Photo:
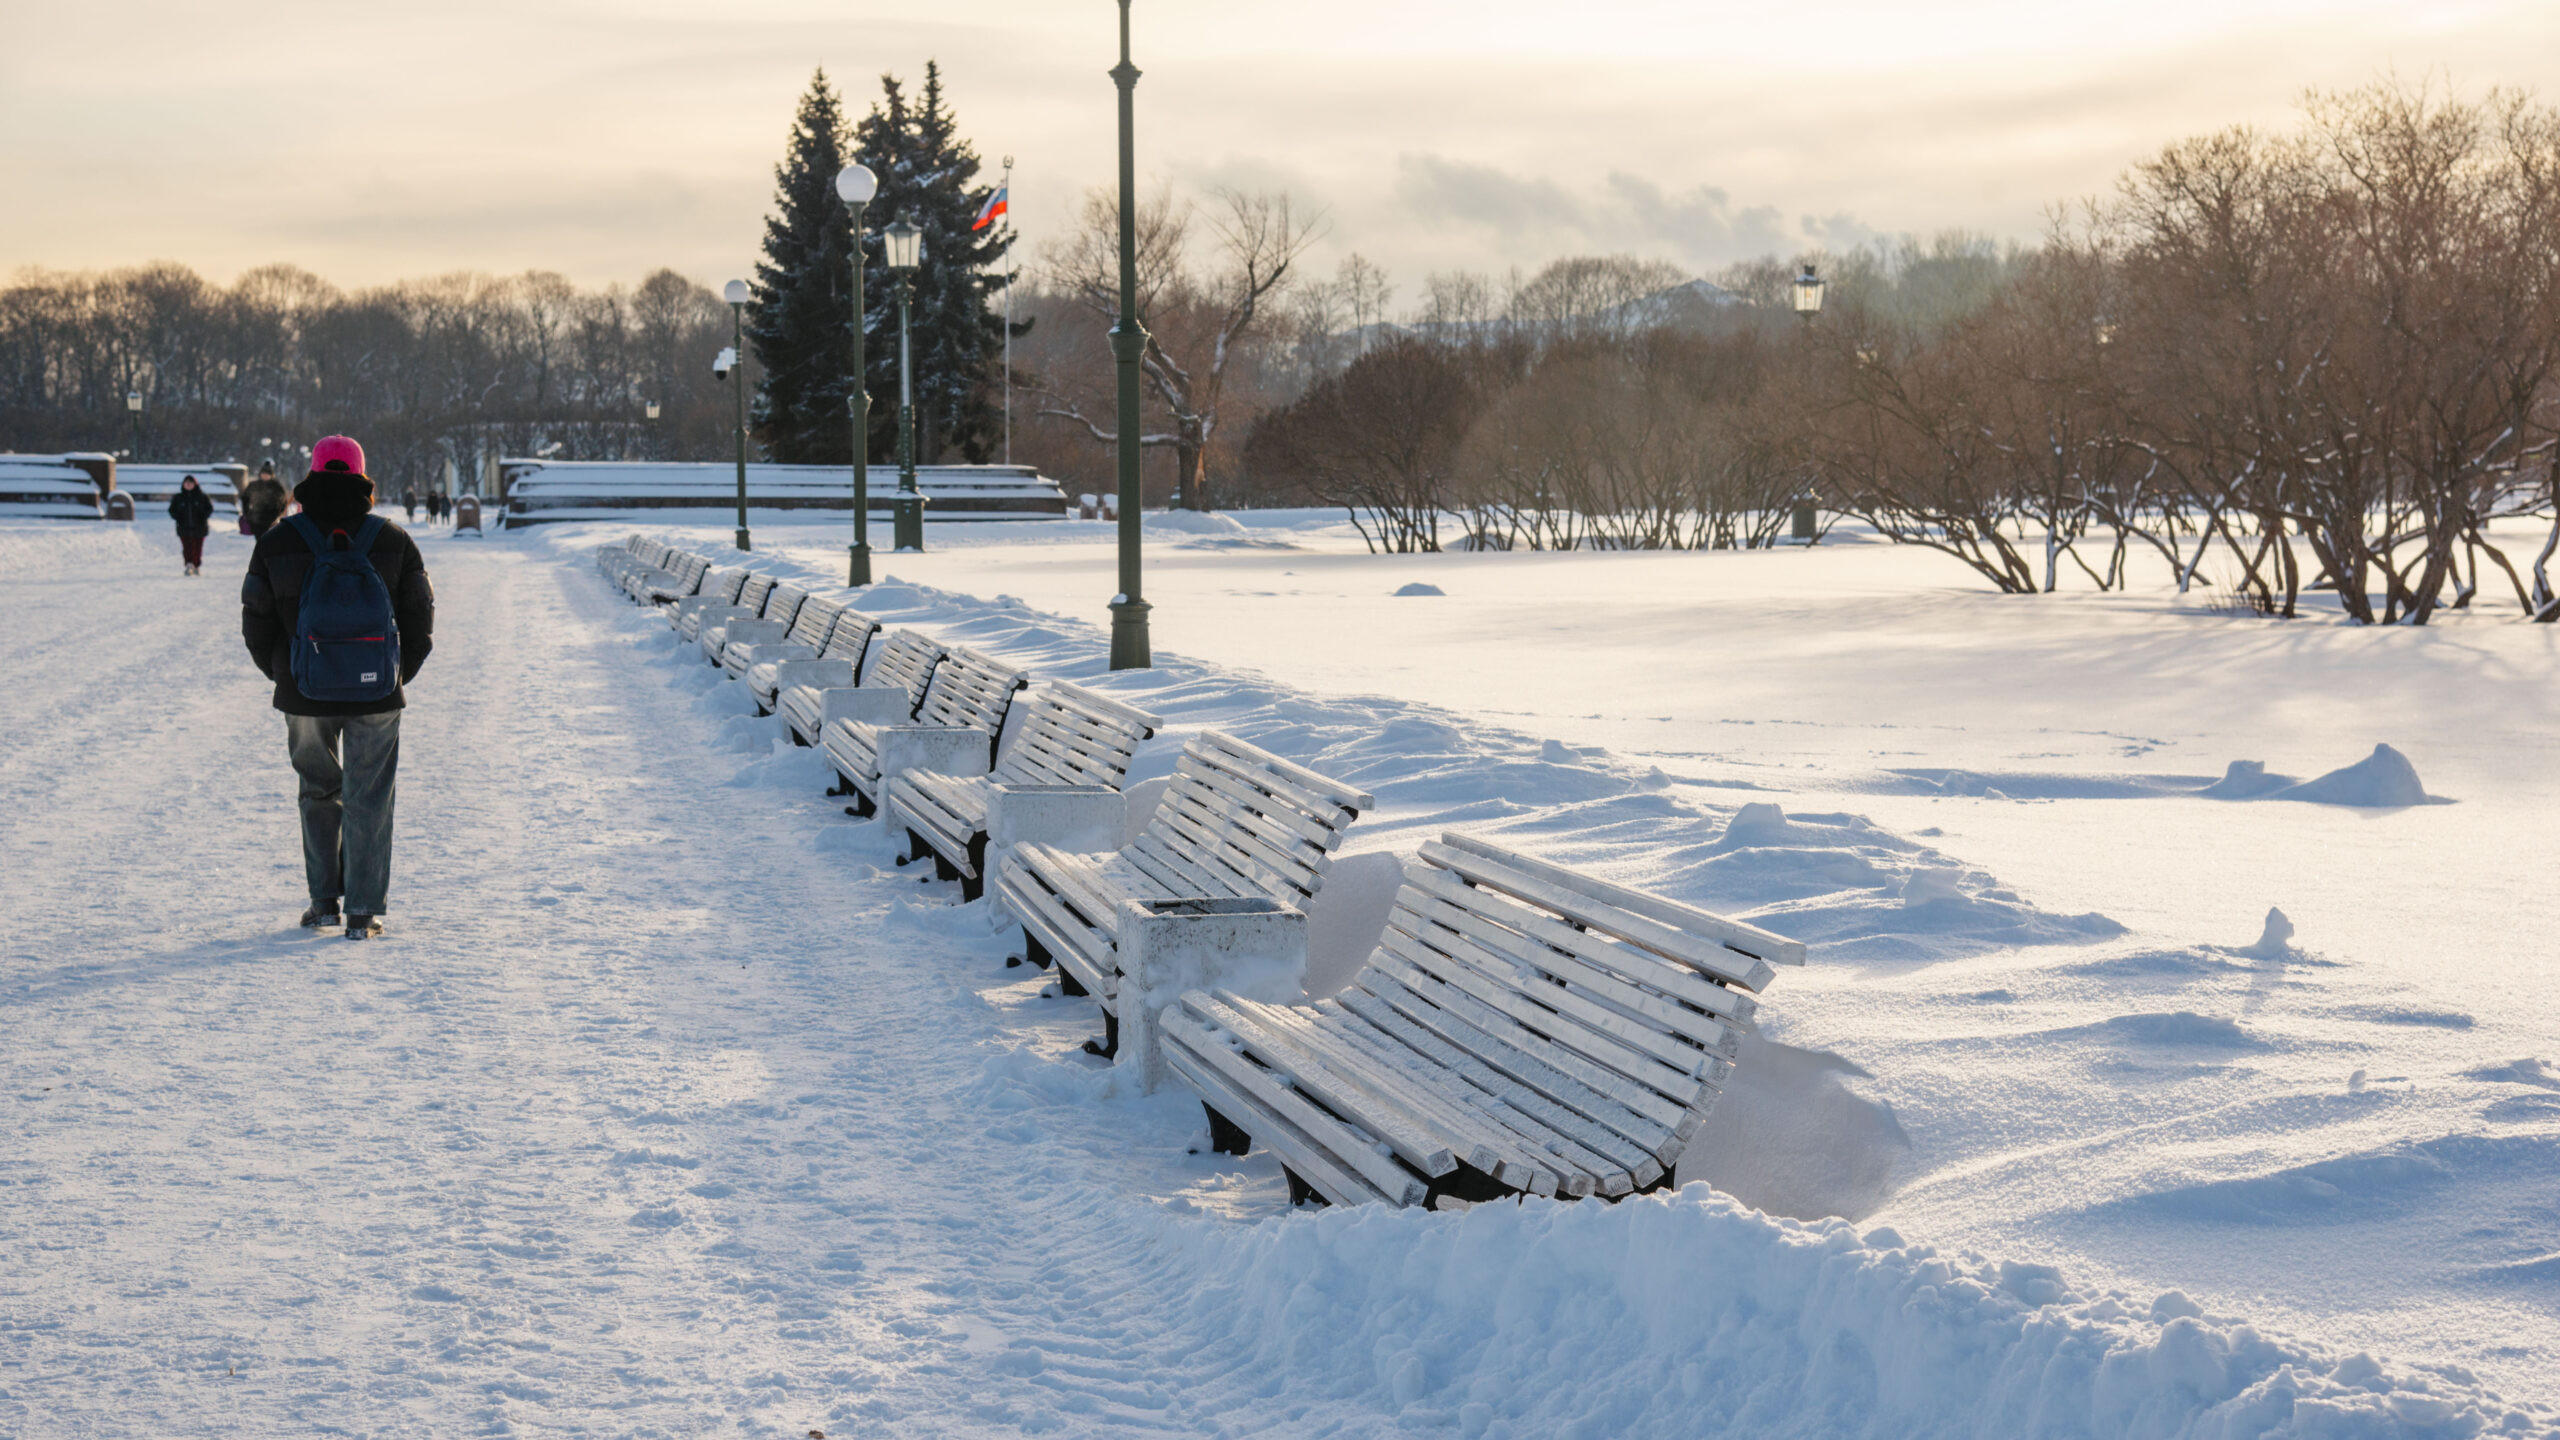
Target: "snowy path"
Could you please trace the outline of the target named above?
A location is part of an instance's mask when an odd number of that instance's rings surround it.
[[[1698,1188],[1629,1204],[1284,1215],[1272,1162],[1193,1156],[1200,1112],[1181,1097],[1112,1098],[1104,1072],[1075,1053],[1092,1012],[1001,966],[983,912],[889,870],[878,827],[847,824],[806,755],[763,755],[770,722],[746,722],[586,571],[522,544],[429,539],[444,632],[409,717],[391,939],[364,947],[292,931],[300,884],[280,726],[238,654],[230,592],[91,533],[56,562],[1,569],[0,751],[0,1126],[0,1435],[245,1434],[1378,1434],[1444,1427],[1459,1436],[2169,1434],[2220,1424],[2345,1434],[2553,1433],[2550,1410],[2511,1410],[2462,1381],[2268,1340],[2177,1297],[2077,1290],[2046,1266],[1943,1256],[1888,1231],[1770,1221]],[[1387,757],[1445,738],[1399,720],[1374,736]],[[1459,754],[1452,804],[1474,806],[1483,760]]]
[[[1081,1213],[1101,1238],[1130,1232],[1085,1202],[1126,1141],[1093,1125],[1082,1146],[1026,1146],[966,1036],[992,1028],[992,1005],[1036,1004],[1036,982],[971,993],[985,974],[919,929],[907,943],[878,944],[893,883],[852,884],[775,791],[706,784],[684,694],[638,684],[627,632],[592,623],[603,596],[563,594],[579,577],[510,551],[436,546],[446,633],[408,719],[393,939],[364,948],[291,931],[299,881],[279,724],[243,681],[223,590],[154,580],[108,594],[85,616],[19,589],[8,674],[53,673],[106,661],[94,696],[12,707],[0,846],[14,861],[7,951],[13,971],[8,1079],[27,1145],[6,1157],[1,1432],[90,1433],[149,1416],[157,1428],[259,1433],[267,1422],[419,1433],[517,1418],[600,1433],[687,1433],[729,1415],[806,1428],[847,1407],[870,1418],[1000,1416],[1011,1402],[1157,1415],[1176,1371],[1103,1361],[1008,1378],[983,1357],[1060,1305],[1087,1327],[1108,1322],[1131,1261],[1108,1244],[1057,1243]],[[138,764],[62,765],[102,732],[131,737]]]

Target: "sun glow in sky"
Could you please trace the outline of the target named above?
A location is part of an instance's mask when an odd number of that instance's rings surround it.
[[[1407,297],[1431,269],[1531,266],[1564,253],[1629,250],[1704,271],[1749,255],[1957,226],[2029,239],[2052,205],[2105,191],[2126,165],[2178,137],[2236,122],[2284,126],[2302,89],[2398,76],[2480,89],[2544,84],[2560,51],[2560,7],[2543,0],[2182,0],[2056,5],[2047,0],[1848,0],[1825,7],[1593,0],[1567,5],[1509,0],[1137,0],[1140,167],[1179,186],[1281,187],[1329,217],[1321,263],[1355,249],[1386,265]],[[885,69],[914,80],[937,58],[964,127],[988,161],[1017,156],[1014,216],[1035,247],[1113,167],[1114,10],[1108,0],[939,0],[930,6],[805,0],[376,0],[372,3],[0,0],[0,271],[181,260],[221,280],[257,264],[291,260],[347,285],[457,270],[555,269],[585,282],[630,281],[663,264],[715,284],[750,262],[795,99],[818,64],[862,107]]]

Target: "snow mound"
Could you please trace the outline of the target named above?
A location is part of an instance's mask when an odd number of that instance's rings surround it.
[[[2222,779],[2197,793],[2208,797],[2226,799],[2256,799],[2294,784],[2290,777],[2268,774],[2264,762],[2253,760],[2237,760],[2230,762]]]
[[[1247,533],[1243,525],[1231,517],[1221,514],[1187,510],[1170,510],[1162,512],[1151,512],[1144,517],[1145,530],[1162,533],[1222,537],[1241,536]]]
[[[2057,1267],[1943,1254],[1884,1228],[1774,1220],[1701,1186],[1608,1207],[1536,1201],[1483,1207],[1454,1218],[1367,1206],[1232,1227],[1165,1214],[1158,1272],[1140,1286],[1235,1348],[1228,1363],[1262,1378],[1268,1395],[1363,1395],[1397,1415],[1401,1430],[1500,1439],[1631,1434],[2384,1437],[2551,1433],[2548,1418],[2512,1409],[2463,1380],[2385,1366],[2360,1353],[2342,1356],[2209,1314],[2176,1291],[2151,1299],[2077,1289]],[[1317,1340],[1304,1327],[1317,1314],[1337,1323]]]
[[[1446,592],[1438,586],[1423,582],[1411,582],[1400,587],[1391,593],[1396,597],[1444,596]]]
[[[2254,944],[2236,952],[2247,957],[2259,959],[2281,959],[2290,951],[2290,942],[2295,932],[2294,926],[2280,908],[2271,907],[2266,915],[2261,936]]]
[[[2378,744],[2366,759],[2275,794],[2273,798],[2358,807],[2402,807],[2433,803],[2408,759],[2388,744]]]

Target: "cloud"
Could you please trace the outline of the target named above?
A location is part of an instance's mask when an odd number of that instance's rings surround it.
[[[1392,195],[1402,223],[1471,226],[1510,258],[1532,264],[1568,253],[1635,253],[1671,261],[1702,272],[1740,260],[1816,247],[1845,248],[1878,236],[1879,231],[1846,212],[1823,217],[1805,215],[1791,223],[1775,205],[1737,205],[1727,190],[1703,183],[1675,192],[1644,176],[1615,171],[1579,191],[1549,177],[1516,175],[1496,167],[1434,154],[1399,155]]]

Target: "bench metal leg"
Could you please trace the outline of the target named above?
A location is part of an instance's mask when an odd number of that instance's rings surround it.
[[[1428,1193],[1423,1203],[1426,1208],[1439,1198],[1445,1196],[1472,1204],[1517,1197],[1520,1192],[1461,1159],[1454,1170],[1445,1176],[1427,1180]]]
[[[1290,1203],[1293,1208],[1304,1205],[1326,1206],[1331,1202],[1306,1182],[1295,1171],[1283,1166],[1283,1174],[1288,1186]]]
[[[1103,1017],[1105,1021],[1105,1034],[1102,1040],[1088,1040],[1083,1047],[1086,1053],[1105,1059],[1115,1058],[1119,1048],[1119,1023],[1116,1013],[1105,1011]],[[1063,982],[1072,983],[1072,977],[1062,968],[1059,972]],[[1080,985],[1077,993],[1082,993]]]
[[[937,880],[948,881],[962,878],[960,870],[948,861],[917,832],[909,830],[910,854],[929,855],[933,859]],[[976,898],[964,893],[964,899]]]
[[[988,839],[983,833],[971,841],[969,852],[969,873],[961,877],[963,900],[968,903],[983,898],[987,868],[987,855]]]
[[[1026,929],[1024,958],[1036,967],[1044,970],[1050,968],[1053,962],[1053,957],[1043,941]],[[1077,993],[1081,993],[1080,986]]]
[[[1203,1107],[1208,1119],[1213,1152],[1242,1157],[1250,1153],[1251,1143],[1249,1134],[1218,1111],[1204,1102]]]

